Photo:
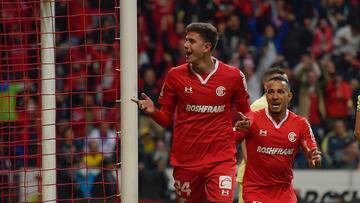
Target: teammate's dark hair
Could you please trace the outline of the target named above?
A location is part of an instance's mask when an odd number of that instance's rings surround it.
[[[271,68],[264,73],[263,77],[263,81],[269,81],[270,78],[275,74],[282,75],[286,75],[286,74],[285,70],[279,67],[274,67],[272,68]]]
[[[219,35],[217,29],[211,24],[210,23],[196,22],[197,23],[192,23],[186,26],[186,33],[189,32],[195,32],[199,34],[204,40],[204,41],[209,43],[212,45],[211,50],[212,51],[214,50],[217,44],[218,38],[219,40]]]

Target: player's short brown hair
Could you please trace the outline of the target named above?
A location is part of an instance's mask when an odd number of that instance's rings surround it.
[[[212,51],[214,50],[217,44],[219,37],[219,35],[217,29],[212,24],[208,23],[199,22],[195,22],[188,25],[187,25],[186,29],[186,33],[189,32],[195,32],[199,34],[204,40],[204,41],[209,43],[212,45],[211,50]]]

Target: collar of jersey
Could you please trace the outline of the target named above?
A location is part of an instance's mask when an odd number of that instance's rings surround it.
[[[215,63],[214,68],[210,73],[204,80],[201,76],[201,75],[194,71],[193,67],[192,69],[192,64],[190,64],[190,68],[194,75],[196,75],[199,80],[200,80],[201,84],[206,84],[207,82],[210,78],[217,70],[219,65],[219,61],[216,58],[212,57],[212,61],[213,59]]]
[[[277,129],[279,129],[286,120],[287,119],[289,114],[289,110],[287,108],[286,112],[286,116],[277,124],[275,121],[270,115],[268,111],[268,108],[265,108],[265,112],[267,117],[268,117],[275,127]]]

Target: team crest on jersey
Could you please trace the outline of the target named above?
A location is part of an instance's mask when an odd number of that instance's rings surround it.
[[[222,189],[230,189],[231,191],[232,187],[232,177],[230,176],[219,176],[219,188]]]
[[[190,86],[185,86],[184,91],[186,93],[192,93],[193,91],[192,92],[192,87]]]
[[[290,132],[288,135],[288,138],[290,142],[295,142],[296,140],[296,134],[294,132]]]
[[[220,97],[224,96],[226,94],[226,90],[225,87],[221,86],[220,86],[216,88],[216,94]]]

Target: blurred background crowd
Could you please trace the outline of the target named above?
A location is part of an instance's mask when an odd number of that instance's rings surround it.
[[[138,47],[139,93],[143,92],[156,101],[160,92],[165,75],[170,68],[185,62],[183,45],[186,25],[196,21],[210,22],[216,26],[220,34],[220,38],[214,54],[216,58],[242,70],[246,77],[251,103],[263,94],[262,83],[262,74],[270,68],[276,66],[286,70],[295,96],[291,103],[291,110],[306,117],[310,123],[317,141],[323,153],[323,169],[348,169],[359,170],[360,151],[358,143],[353,140],[353,132],[356,98],[360,93],[360,0],[181,0],[138,0]],[[76,182],[83,182],[84,177],[96,183],[96,178],[100,178],[103,183],[107,170],[95,171],[93,175],[83,175],[82,166],[106,169],[115,167],[115,163],[119,161],[119,147],[116,143],[120,120],[119,109],[115,101],[120,98],[119,79],[119,47],[116,39],[119,35],[117,18],[114,14],[115,1],[83,0],[63,1],[56,2],[56,67],[58,163],[62,177],[66,177],[63,190],[67,190],[65,183]],[[39,22],[34,19],[29,21],[15,22],[10,20],[18,17],[35,16],[39,6],[34,6],[34,2],[21,2],[22,6],[7,4],[2,4],[1,39],[1,68],[0,93],[16,95],[12,105],[0,105],[15,109],[13,114],[0,114],[1,134],[7,134],[11,128],[16,137],[1,136],[3,143],[19,140],[25,141],[17,144],[16,148],[1,147],[0,154],[4,157],[11,155],[28,155],[26,160],[18,158],[0,166],[12,165],[13,169],[38,165],[39,138],[35,123],[39,122],[39,52]],[[163,129],[151,120],[149,116],[139,113],[139,178],[140,196],[144,198],[169,198],[168,181],[165,171],[169,166],[168,159],[171,146],[172,128]],[[88,186],[79,184],[77,196],[85,197],[116,193],[110,189],[103,189],[103,194],[93,194]],[[307,169],[307,161],[301,152],[296,159],[294,169]],[[108,176],[108,181],[114,183],[113,177]],[[0,102],[10,102],[1,97]],[[242,156],[239,149],[239,161]]]

